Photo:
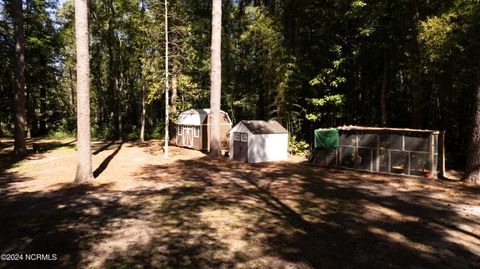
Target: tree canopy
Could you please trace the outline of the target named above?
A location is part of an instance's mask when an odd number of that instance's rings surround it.
[[[346,124],[376,126],[407,127],[446,130],[448,158],[452,165],[463,166],[472,125],[473,96],[477,83],[480,36],[480,11],[477,1],[461,0],[435,1],[401,0],[395,1],[361,0],[310,1],[300,0],[222,0],[222,109],[228,112],[234,123],[244,119],[276,119],[289,129],[292,148],[300,148],[312,142],[314,129]],[[96,137],[136,138],[140,135],[143,95],[145,95],[145,137],[160,137],[164,130],[165,50],[164,0],[91,0],[89,13],[90,23],[92,134]],[[27,131],[32,136],[75,132],[75,50],[73,1],[29,0],[24,2]],[[169,6],[170,62],[172,93],[170,115],[173,122],[178,114],[186,109],[209,107],[210,75],[211,1],[171,0]],[[0,7],[0,104],[0,135],[10,135],[14,129],[14,86],[15,48],[13,13],[9,0],[3,0]]]

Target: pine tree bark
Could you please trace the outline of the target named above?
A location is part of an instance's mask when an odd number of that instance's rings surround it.
[[[145,105],[146,87],[147,87],[145,78],[142,74],[142,107],[140,123],[141,123],[140,132],[140,141],[143,142],[145,141],[145,125],[146,109]],[[141,0],[141,13],[142,19],[144,19],[145,13],[145,0]],[[138,73],[142,73],[141,67]],[[142,45],[142,51],[145,49]]]
[[[34,112],[33,106],[31,100],[31,93],[35,91],[34,90],[33,87],[29,87],[29,89],[26,93],[26,100],[25,104],[26,108],[26,113],[25,118],[26,116],[25,129],[26,136],[27,140],[32,138],[32,128],[35,129]]]
[[[39,134],[42,135],[42,136],[47,134],[47,115],[46,117],[47,109],[47,101],[46,103],[47,95],[45,86],[41,86],[40,91],[40,109]]]
[[[23,9],[21,0],[12,0],[14,23],[14,29],[16,42],[15,51],[16,58],[15,79],[15,120],[14,143],[14,155],[22,155],[26,153],[25,128],[26,115],[25,110],[25,61],[24,52],[25,48],[24,27]]]
[[[473,118],[472,131],[468,147],[467,154],[467,159],[465,173],[465,182],[473,184],[480,184],[480,57],[478,61],[476,85],[474,93],[473,104]]]
[[[116,96],[115,101],[115,111],[117,127],[116,128],[118,132],[117,135],[117,139],[123,140],[123,131],[122,110],[122,95],[125,82],[124,81],[124,77],[122,72],[120,71],[118,80],[117,78],[116,80],[115,87]]]
[[[172,52],[172,71],[171,86],[170,109],[170,113],[173,117],[177,117],[177,106],[178,78],[179,74],[178,65],[179,57],[177,48],[178,46],[178,31],[180,30],[174,28],[177,23],[176,19],[178,15],[178,3],[176,0],[172,2],[174,6],[171,8],[172,20],[171,24],[172,26],[171,36]]]
[[[387,118],[386,99],[388,89],[389,73],[389,64],[390,66],[389,59],[389,52],[387,48],[385,48],[384,51],[384,71],[382,84],[380,97],[381,117],[381,122],[382,126],[386,126],[387,124]]]
[[[221,154],[220,131],[220,117],[221,95],[221,30],[222,10],[221,8],[222,0],[212,0],[212,26],[211,49],[211,72],[210,107],[212,114],[210,145],[210,157],[219,157]]]
[[[145,118],[146,114],[145,101],[146,87],[146,83],[144,78],[142,78],[142,107],[141,120],[140,137],[140,141],[143,142],[144,142],[145,124]]]
[[[166,0],[164,1],[165,11],[164,9],[165,30],[165,127],[164,157],[168,159],[169,143],[169,51],[168,18],[168,1]]]
[[[177,112],[177,106],[178,78],[178,67],[176,62],[174,61],[173,60],[172,67],[172,84],[171,89],[172,87],[171,98],[171,105],[170,109],[171,113],[172,116],[176,116]]]
[[[90,68],[89,67],[89,41],[88,18],[88,7],[87,0],[75,0],[75,28],[76,50],[77,64],[76,62],[77,76],[77,83],[76,87],[77,93],[77,167],[75,181],[77,183],[89,183],[93,180],[91,154],[90,135],[90,104],[89,81]]]
[[[411,104],[412,110],[412,121],[411,126],[418,129],[423,128],[423,97],[423,92],[421,78],[421,69],[420,46],[417,39],[418,35],[418,27],[420,20],[420,8],[419,1],[415,0],[413,5],[414,11],[412,22],[413,24],[413,35],[411,47],[411,84],[412,100]]]
[[[68,67],[69,78],[70,82],[70,91],[71,89],[70,96],[70,102],[71,110],[74,114],[76,112],[75,105],[75,81],[73,77],[73,73],[71,67]]]

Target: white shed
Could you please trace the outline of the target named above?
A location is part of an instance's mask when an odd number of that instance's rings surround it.
[[[286,160],[288,155],[288,131],[276,121],[272,120],[268,121],[256,120],[250,120],[246,121],[242,121],[230,130],[230,155],[233,159],[245,162],[252,163]]]

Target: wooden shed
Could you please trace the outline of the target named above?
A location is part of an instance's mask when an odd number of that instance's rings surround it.
[[[272,120],[268,121],[256,120],[246,120],[239,123],[230,130],[230,155],[233,159],[245,162],[252,163],[286,160],[288,156],[288,131],[276,121]]]
[[[210,138],[212,115],[210,109],[191,109],[180,114],[177,121],[175,142],[177,146],[187,147],[199,150],[209,150],[210,144]],[[230,118],[226,112],[221,111],[220,122],[220,133],[222,148],[228,148],[228,133],[232,126]]]

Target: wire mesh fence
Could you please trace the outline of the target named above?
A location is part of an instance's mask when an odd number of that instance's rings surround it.
[[[338,145],[334,148],[315,148],[313,158],[313,162],[318,165],[327,166],[333,166],[380,173],[401,174],[415,176],[420,176],[432,178],[437,176],[439,172],[439,154],[442,159],[441,149],[444,147],[438,143],[444,140],[439,138],[444,132],[432,130],[398,129],[388,128],[356,127],[340,127],[335,129],[338,130]],[[321,130],[333,130],[331,129],[318,129]]]

